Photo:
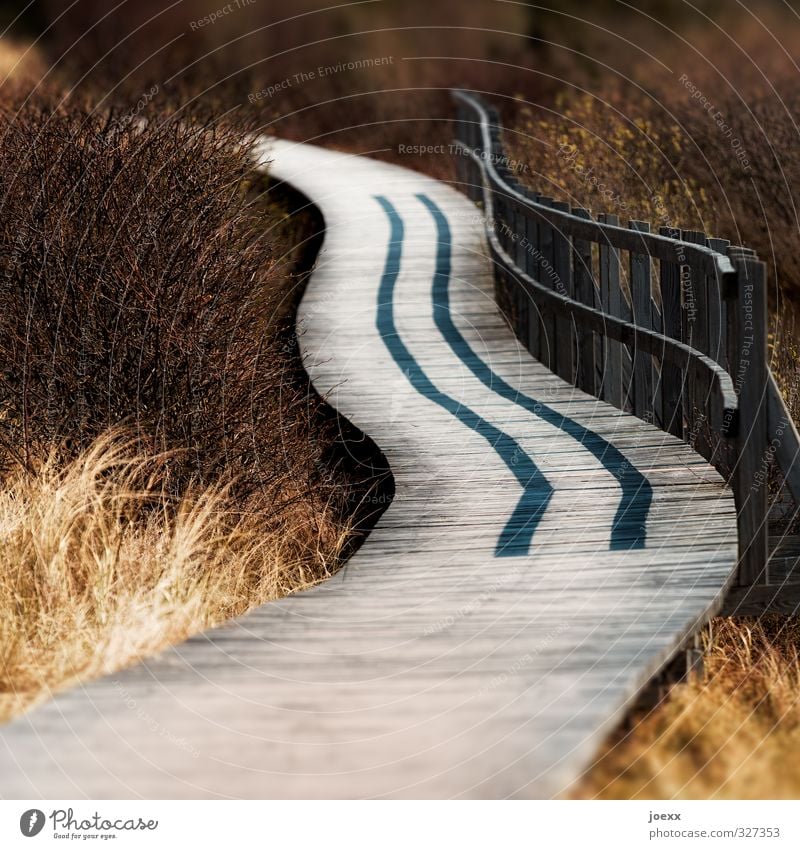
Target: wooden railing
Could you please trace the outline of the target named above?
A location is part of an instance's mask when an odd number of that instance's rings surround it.
[[[753,251],[696,231],[680,230],[667,221],[655,234],[647,221],[630,221],[623,227],[615,214],[592,215],[590,211],[540,194],[516,180],[514,165],[503,151],[499,115],[474,94],[456,90],[458,159],[462,188],[483,208],[489,247],[494,263],[497,299],[520,341],[547,367],[582,390],[636,416],[687,442],[721,472],[734,490],[738,516],[739,549],[738,588],[745,590],[769,584],[768,469],[778,468],[793,503],[793,519],[800,504],[800,440],[768,368],[766,270]]]

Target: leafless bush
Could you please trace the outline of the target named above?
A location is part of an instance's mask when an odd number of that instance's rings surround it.
[[[3,192],[0,219],[0,437],[6,466],[15,460],[26,467],[59,444],[76,453],[109,428],[126,422],[152,453],[174,452],[170,467],[171,487],[180,492],[191,479],[203,483],[236,477],[243,495],[289,493],[287,475],[297,477],[295,490],[308,490],[325,443],[309,439],[313,404],[278,348],[285,343],[285,300],[291,297],[292,254],[287,247],[285,216],[271,212],[254,193],[250,157],[242,136],[219,125],[186,120],[142,123],[124,113],[95,114],[74,106],[54,110],[28,106],[0,117],[0,183]]]

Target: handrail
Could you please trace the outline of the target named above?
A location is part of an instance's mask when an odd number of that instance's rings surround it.
[[[519,267],[501,245],[491,224],[494,214],[492,194],[486,182],[483,187],[484,191],[484,207],[487,224],[486,235],[494,254],[500,257],[505,265],[513,269],[515,276],[526,284],[535,301],[545,308],[567,313],[573,318],[586,324],[590,328],[625,344],[634,344],[640,349],[650,354],[660,356],[676,365],[685,367],[695,362],[708,371],[721,398],[723,409],[721,428],[724,436],[736,436],[738,401],[731,377],[722,367],[700,351],[684,343],[650,329],[644,328],[589,306],[549,288],[535,280]],[[462,149],[464,153],[480,163],[480,157],[457,140],[455,144]],[[562,213],[562,224],[573,219],[581,224],[587,223],[585,219]],[[614,228],[626,234],[635,234],[638,232]],[[736,274],[727,257],[722,258],[731,266],[730,273]],[[497,182],[504,186],[503,181],[497,176]],[[585,230],[581,228],[579,235],[583,236]],[[530,206],[539,206],[529,201]]]
[[[657,234],[631,230],[615,225],[585,219],[568,212],[556,210],[538,203],[518,190],[500,175],[495,167],[491,157],[484,157],[481,162],[493,179],[510,196],[565,232],[598,243],[602,241],[612,246],[626,250],[646,253],[653,258],[674,261],[677,253],[676,246],[680,247],[683,262],[694,264],[708,274],[718,275],[721,286],[726,287],[735,280],[736,272],[730,259],[725,255],[705,246]],[[473,94],[456,89],[453,94],[455,98],[474,109],[480,117],[479,125],[485,150],[490,151],[496,146],[489,127],[499,128],[499,121],[493,120],[485,106]]]

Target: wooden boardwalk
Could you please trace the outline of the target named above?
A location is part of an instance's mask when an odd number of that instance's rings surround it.
[[[271,148],[277,173],[314,199],[326,217],[326,241],[300,310],[301,343],[314,384],[340,412],[372,437],[386,454],[395,477],[396,498],[343,572],[311,591],[262,607],[228,626],[200,636],[124,673],[70,691],[2,730],[0,792],[3,797],[549,797],[561,794],[582,771],[635,694],[721,601],[737,561],[736,519],[732,495],[712,468],[682,442],[569,386],[529,357],[497,314],[479,211],[457,191],[419,174],[363,158],[282,142]]]

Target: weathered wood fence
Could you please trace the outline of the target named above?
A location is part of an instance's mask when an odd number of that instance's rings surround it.
[[[800,569],[794,576],[800,545],[792,532],[800,505],[800,439],[768,367],[766,268],[752,250],[665,222],[655,233],[647,221],[621,223],[615,214],[596,215],[520,185],[502,145],[498,114],[472,93],[456,91],[459,180],[470,197],[483,208],[494,266],[498,301],[522,343],[547,367],[582,390],[636,416],[687,442],[723,474],[736,494],[740,554],[737,581],[726,606],[732,611],[793,610],[800,598]],[[770,531],[770,510],[780,504],[784,509]]]

